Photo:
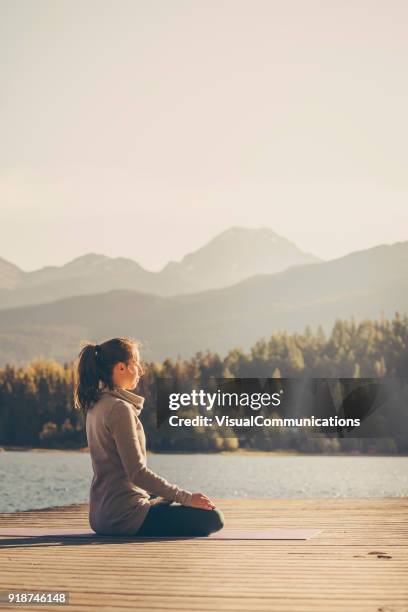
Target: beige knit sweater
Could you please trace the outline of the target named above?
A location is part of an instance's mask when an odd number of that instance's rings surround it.
[[[97,402],[87,411],[86,422],[86,432],[94,474],[91,485],[89,503],[89,520],[91,528],[98,533],[108,535],[128,535],[135,534],[142,524],[151,506],[156,503],[176,501],[184,505],[190,505],[192,494],[169,482],[146,467],[146,441],[143,426],[138,417],[143,407],[144,398],[132,392],[119,388],[102,391]],[[150,500],[149,493],[160,497]]]

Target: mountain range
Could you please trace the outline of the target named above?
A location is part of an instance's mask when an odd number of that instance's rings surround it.
[[[259,273],[277,273],[293,265],[298,265],[321,261],[316,256],[302,251],[293,243],[268,228],[248,228],[232,227],[217,236],[201,248],[186,255],[180,262],[170,261],[160,272],[152,272],[145,269],[135,261],[123,257],[113,258],[104,255],[91,253],[77,258],[60,267],[49,266],[30,272],[25,272],[13,264],[0,259],[0,309],[43,303],[78,295],[92,295],[116,289],[129,289],[164,296],[186,294],[229,286]]]
[[[399,242],[392,245],[381,245],[368,249],[354,252],[333,260],[293,265],[276,273],[257,273],[232,285],[186,294],[164,296],[135,290],[115,289],[94,295],[79,295],[47,303],[2,310],[0,314],[0,365],[9,362],[24,362],[39,356],[52,357],[60,361],[69,361],[77,355],[81,341],[88,340],[100,342],[112,336],[128,335],[142,341],[142,357],[147,360],[162,360],[167,357],[189,357],[198,351],[213,350],[223,355],[235,346],[247,350],[260,338],[269,336],[276,331],[303,331],[306,326],[316,327],[320,325],[328,332],[337,318],[377,318],[382,314],[391,318],[397,310],[402,313],[408,312],[408,242]]]

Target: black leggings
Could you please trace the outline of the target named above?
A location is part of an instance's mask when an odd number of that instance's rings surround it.
[[[216,509],[207,510],[184,506],[176,503],[169,504],[159,504],[151,506],[141,526],[135,535],[140,537],[147,536],[206,536],[223,528],[224,524],[224,518],[222,512]]]

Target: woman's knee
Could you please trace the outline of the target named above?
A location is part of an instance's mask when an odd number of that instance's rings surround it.
[[[205,511],[208,515],[207,520],[207,524],[206,526],[208,533],[213,533],[220,530],[224,527],[225,523],[224,515],[221,511],[217,509]]]

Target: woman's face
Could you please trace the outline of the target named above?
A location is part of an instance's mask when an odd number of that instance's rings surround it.
[[[135,350],[133,356],[129,361],[127,365],[127,370],[129,373],[129,383],[131,386],[126,388],[130,389],[134,389],[137,385],[140,379],[144,372],[144,370],[140,362],[140,358],[139,354],[137,350]]]
[[[132,356],[127,363],[120,363],[116,364],[113,374],[113,380],[115,385],[132,391],[137,385],[144,372],[143,366],[140,362],[140,358],[138,350],[135,350]]]

